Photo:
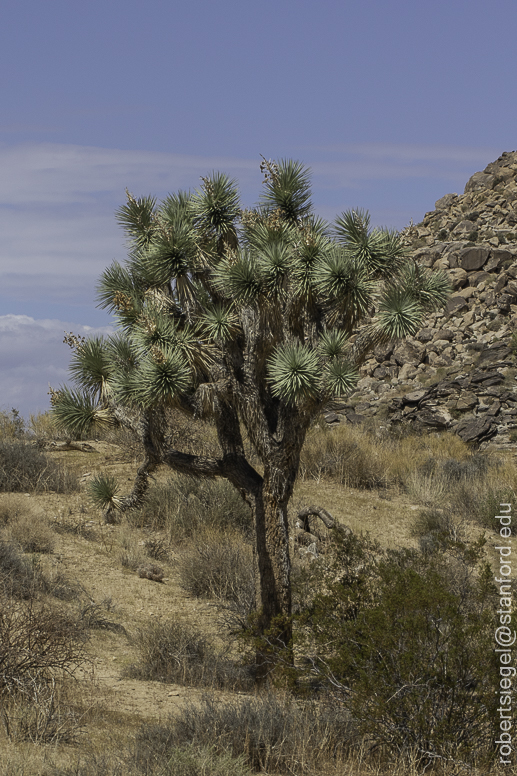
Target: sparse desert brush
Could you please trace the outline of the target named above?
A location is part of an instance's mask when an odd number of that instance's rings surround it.
[[[33,598],[22,602],[4,594],[0,596],[0,702],[2,706],[2,723],[10,741],[26,740],[36,743],[55,743],[59,741],[73,742],[80,726],[78,717],[66,701],[63,682],[64,677],[73,677],[78,669],[87,661],[84,629],[78,621],[61,610]]]
[[[151,488],[142,507],[127,514],[127,519],[132,525],[165,531],[171,544],[176,545],[195,535],[198,531],[211,526],[223,529],[236,529],[246,534],[250,533],[252,521],[250,509],[233,486],[225,480],[199,480],[179,475],[169,479],[166,484],[158,484]]]
[[[134,637],[139,655],[139,661],[125,670],[125,674],[133,678],[146,680],[168,682],[184,685],[231,689],[250,689],[253,683],[253,676],[250,670],[233,662],[225,653],[217,649],[203,633],[179,619],[151,622],[139,628]]]
[[[53,460],[47,455],[33,445],[22,440],[0,440],[0,492],[30,492],[53,491],[60,493],[68,493],[76,491],[79,486],[77,476]]]
[[[0,539],[0,594],[11,596],[21,599],[29,599],[35,596],[41,584],[41,577],[38,566],[23,554],[20,546],[14,542]]]
[[[70,438],[70,436],[58,428],[51,413],[48,411],[44,413],[40,412],[35,414],[30,414],[28,425],[28,432],[37,442],[42,443],[53,441],[62,441]]]
[[[139,736],[129,750],[104,752],[89,751],[79,756],[73,765],[57,766],[48,765],[43,772],[33,772],[26,769],[3,771],[0,764],[0,776],[252,776],[253,771],[246,765],[244,757],[233,757],[230,752],[221,751],[214,745],[200,747],[188,745],[175,745],[172,741],[153,738],[145,729]]]
[[[331,479],[349,487],[364,488],[402,486],[409,474],[431,457],[440,460],[454,458],[461,461],[469,455],[468,447],[454,434],[426,435],[409,434],[398,437],[388,434],[384,430],[342,423],[332,428],[321,425],[310,430],[301,455],[300,473],[301,479]]]
[[[494,517],[498,512],[500,503],[514,503],[517,492],[517,468],[511,460],[502,460],[493,454],[470,451],[462,459],[429,457],[423,464],[408,475],[405,482],[407,492],[419,503],[428,509],[417,517],[413,529],[414,534],[420,536],[424,544],[446,528],[449,535],[453,537],[455,533],[464,529],[468,521],[476,521],[482,528],[497,529]]]
[[[388,484],[386,468],[380,459],[381,446],[377,444],[373,452],[373,440],[360,430],[345,424],[341,424],[335,428],[331,429],[322,426],[313,428],[309,433],[301,454],[300,465],[300,475],[302,479],[331,479],[349,487],[370,488]]]
[[[0,411],[0,440],[6,440],[23,439],[25,435],[25,423],[18,410],[13,408],[10,412]]]
[[[246,627],[247,619],[255,608],[255,585],[252,546],[244,541],[241,535],[225,532],[215,529],[207,529],[194,536],[183,549],[178,559],[178,569],[181,585],[190,595],[216,600],[224,612],[224,623],[233,630]]]
[[[2,668],[0,679],[0,694],[16,694],[18,688],[26,684],[30,685],[33,681],[49,681],[64,675],[73,676],[77,670],[87,659],[85,648],[85,631],[78,621],[61,610],[44,602],[33,599],[22,601],[0,594],[0,664]]]
[[[20,502],[23,506],[12,516],[3,532],[6,539],[18,544],[26,553],[52,553],[54,549],[56,536],[46,516],[32,505],[29,499],[25,498],[25,502]]]
[[[199,704],[190,703],[166,723],[144,726],[137,737],[136,746],[142,752],[162,751],[162,756],[176,746],[208,747],[215,746],[217,751],[230,753],[234,758],[243,757],[247,765],[253,772],[287,774],[311,774],[327,772],[344,772],[333,768],[344,764],[344,753],[353,736],[353,729],[347,714],[338,707],[307,704],[300,708],[290,697],[267,694],[254,697],[228,699],[222,704],[213,696],[207,694]]]
[[[494,609],[492,572],[483,557],[482,542],[468,545],[450,541],[424,552],[413,550],[384,551],[367,567],[350,567],[350,543],[343,544],[344,555],[336,557],[337,564],[330,570],[322,568],[322,578],[314,597],[300,614],[299,625],[295,632],[307,661],[301,661],[299,670],[308,684],[318,679],[321,688],[342,703],[374,746],[383,747],[394,755],[419,749],[422,765],[429,765],[426,755],[458,758],[470,762],[489,754],[493,738],[494,684],[497,680],[493,649]],[[361,594],[361,584],[367,594]]]
[[[12,521],[25,514],[30,507],[28,503],[27,495],[5,493],[0,495],[0,528],[7,526]]]
[[[121,549],[119,555],[120,562],[123,567],[135,571],[139,567],[145,564],[146,560],[146,555],[140,533],[129,525],[123,523],[118,535],[118,541]]]

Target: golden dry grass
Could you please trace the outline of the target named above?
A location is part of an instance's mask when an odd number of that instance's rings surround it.
[[[0,776],[52,776],[54,766],[71,767],[82,754],[122,751],[142,723],[162,720],[203,694],[203,689],[123,678],[124,671],[139,658],[132,634],[150,622],[177,618],[201,630],[218,645],[227,638],[210,601],[191,597],[181,588],[177,563],[183,548],[172,541],[168,547],[168,560],[159,562],[165,569],[164,585],[139,578],[132,565],[121,562],[125,552],[139,560],[145,556],[145,543],[150,531],[127,525],[105,525],[100,514],[90,506],[85,489],[90,478],[98,473],[115,475],[129,491],[137,467],[115,443],[91,441],[92,451],[53,451],[52,457],[77,473],[81,479],[80,491],[69,494],[43,493],[29,496],[0,493],[0,528],[27,533],[36,530],[34,526],[53,526],[53,551],[40,558],[42,570],[51,578],[67,578],[78,585],[77,597],[61,605],[78,610],[87,599],[102,607],[105,618],[127,630],[92,630],[88,649],[93,661],[78,678],[73,688],[73,704],[81,717],[84,730],[77,745],[55,744],[51,748],[20,742],[9,742],[0,727]],[[392,440],[362,433],[356,428],[342,426],[336,429],[313,429],[304,455],[303,476],[297,483],[291,509],[293,519],[299,509],[314,504],[325,508],[339,521],[358,533],[366,530],[385,547],[416,546],[412,530],[414,516],[424,502],[421,489],[408,487],[415,472],[430,459],[440,462],[448,460],[467,461],[471,452],[458,438],[448,434]],[[317,773],[351,776],[400,774],[404,776],[417,776],[414,761],[389,762],[383,757],[377,762],[357,748],[340,763],[327,762]],[[493,467],[479,488],[495,485],[516,486],[516,462],[508,455],[498,468]],[[337,478],[314,463],[326,460],[335,449],[348,451],[349,470],[339,469]],[[368,463],[369,489],[350,486],[358,483],[357,470]],[[160,469],[156,481],[165,482],[170,473]],[[231,696],[226,691],[215,692],[221,703]],[[433,482],[427,484],[432,500]]]

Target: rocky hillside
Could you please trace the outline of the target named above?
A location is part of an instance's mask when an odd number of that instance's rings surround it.
[[[378,349],[364,365],[357,391],[345,402],[334,404],[326,422],[362,422],[365,418],[376,416],[391,425],[409,423],[421,429],[443,430],[452,429],[468,442],[508,447],[517,442],[517,308],[517,152],[504,152],[501,157],[470,178],[462,195],[447,194],[436,202],[434,211],[427,213],[421,223],[406,228],[403,234],[415,260],[425,266],[442,269],[450,276],[454,291],[444,311],[430,316],[414,339]]]

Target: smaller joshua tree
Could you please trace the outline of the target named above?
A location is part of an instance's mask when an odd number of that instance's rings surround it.
[[[344,212],[331,226],[313,214],[308,170],[296,161],[263,162],[264,190],[257,208],[242,211],[235,183],[219,172],[202,179],[202,187],[191,195],[180,191],[158,204],[152,196],[138,199],[127,193],[127,203],[118,210],[118,219],[129,240],[129,257],[124,267],[115,262],[102,275],[98,289],[99,305],[115,315],[120,330],[115,336],[75,343],[70,371],[77,388],[64,387],[54,398],[53,416],[71,433],[87,433],[93,423],[118,423],[130,429],[141,441],[146,452],[131,493],[123,497],[113,483],[101,478],[95,489],[111,520],[115,509],[124,510],[137,506],[145,496],[150,476],[159,464],[195,477],[224,477],[235,486],[252,508],[255,522],[255,548],[259,634],[274,631],[272,638],[286,645],[290,640],[291,587],[287,509],[298,470],[300,454],[309,425],[332,397],[345,395],[357,384],[358,366],[376,344],[415,334],[427,313],[444,305],[449,291],[446,275],[420,267],[409,259],[400,237],[392,231],[371,228],[368,213]],[[216,427],[221,453],[215,458],[181,452],[171,445],[172,407],[193,418],[210,419]],[[245,433],[261,463],[260,472],[251,464],[242,441]]]

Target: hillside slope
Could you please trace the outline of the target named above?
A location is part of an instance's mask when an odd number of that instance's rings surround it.
[[[359,422],[370,416],[384,417],[389,424],[410,423],[423,429],[452,430],[469,443],[488,443],[501,447],[511,447],[517,438],[517,373],[515,328],[517,313],[517,152],[505,152],[495,161],[469,179],[462,195],[448,193],[436,202],[435,210],[426,214],[421,223],[407,227],[403,233],[414,260],[423,266],[446,271],[454,290],[444,311],[430,316],[415,337],[402,343],[378,348],[364,365],[357,391],[346,402],[334,404],[326,420],[331,423],[340,421]]]

